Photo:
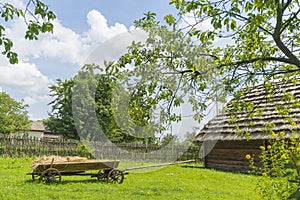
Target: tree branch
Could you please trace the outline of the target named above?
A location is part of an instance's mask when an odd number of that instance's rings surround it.
[[[282,8],[283,12],[287,9],[290,4],[291,4],[292,0],[288,0],[285,4],[286,5],[283,5],[283,1],[282,0],[283,10]]]
[[[298,58],[285,46],[280,37],[281,33],[282,25],[283,11],[281,7],[282,5],[278,2],[280,1],[276,0],[277,8],[277,13],[276,26],[274,32],[272,36],[275,42],[278,47],[288,58],[289,59],[289,63],[295,65],[300,69],[300,62]]]
[[[294,14],[291,18],[290,18],[283,24],[281,29],[280,34],[287,28],[294,19],[296,19],[298,14],[300,13],[300,9],[295,13]]]
[[[245,21],[249,21],[249,18],[246,17],[239,14],[237,13],[229,12],[227,13],[232,14],[241,19]],[[265,32],[270,35],[272,35],[272,33],[263,27],[259,25],[258,24],[258,28],[259,28]]]
[[[286,58],[272,57],[264,57],[260,58],[255,58],[247,60],[243,60],[229,63],[225,64],[222,64],[218,66],[221,67],[228,66],[232,66],[243,65],[253,63],[259,61],[264,61],[262,62],[271,61],[275,61],[289,64],[293,64],[295,63],[291,62],[291,60]]]

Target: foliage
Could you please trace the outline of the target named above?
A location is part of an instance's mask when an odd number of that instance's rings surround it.
[[[48,6],[42,2],[38,0],[27,0],[27,3],[24,9],[20,9],[10,3],[4,2],[0,2],[0,16],[4,21],[4,23],[0,24],[0,44],[3,48],[2,54],[6,56],[11,64],[18,64],[18,57],[16,52],[12,51],[13,42],[7,35],[6,30],[5,23],[16,18],[23,18],[27,26],[26,34],[25,35],[25,39],[32,40],[37,40],[40,33],[53,32],[53,24],[51,23],[56,17],[54,13],[50,11]]]
[[[246,199],[250,200],[261,199],[256,193],[254,186],[262,178],[240,174],[236,174],[220,172],[212,170],[202,169],[199,165],[191,164],[178,165],[152,169],[151,171],[131,171],[129,175],[125,175],[125,181],[121,184],[109,184],[97,181],[97,179],[89,176],[63,176],[61,185],[45,185],[31,180],[31,176],[25,175],[27,172],[31,172],[30,163],[35,159],[31,158],[15,159],[17,158],[0,158],[0,199],[34,199],[38,200],[63,199],[92,199],[153,199],[157,200],[162,199],[192,199],[235,200]],[[149,163],[131,163],[121,162],[119,168],[121,169],[134,166],[149,165]],[[223,185],[226,181],[226,187]]]
[[[300,137],[295,134],[295,131],[289,139],[285,139],[285,132],[276,133],[272,133],[274,139],[269,141],[268,145],[264,146],[259,146],[263,153],[258,157],[261,159],[262,167],[254,166],[254,158],[247,154],[246,157],[250,162],[254,173],[258,173],[264,177],[263,181],[258,184],[258,189],[265,199],[299,199],[300,189],[300,142]]]
[[[30,123],[27,110],[26,110],[28,106],[23,104],[23,100],[19,102],[10,97],[7,93],[3,92],[0,92],[0,122],[1,120],[0,129],[0,133],[5,134],[11,134],[15,133],[28,131],[30,127]]]
[[[113,107],[118,107],[118,103],[113,104],[113,90],[116,84],[114,78],[104,74],[98,73],[97,75],[97,70],[101,70],[97,65],[85,65],[74,78],[65,81],[57,80],[58,81],[57,85],[50,86],[51,94],[55,99],[49,104],[52,105],[52,110],[49,114],[48,126],[52,131],[61,133],[68,138],[80,139],[96,140],[103,141],[102,134],[103,132],[109,140],[116,143],[129,142],[142,140],[134,135],[124,131],[116,121]],[[152,143],[155,139],[152,133],[149,137],[145,138]]]
[[[128,81],[135,79],[141,80],[132,87],[132,82],[122,83],[133,90],[132,95],[138,94],[136,105],[140,105],[134,115],[147,120],[154,118],[153,110],[161,108],[161,123],[166,124],[177,121],[183,117],[172,111],[185,102],[189,102],[194,110],[194,118],[200,121],[208,104],[215,101],[225,101],[229,96],[241,95],[240,88],[249,87],[263,82],[266,86],[272,81],[285,81],[299,74],[300,64],[298,57],[299,42],[298,35],[299,20],[297,16],[300,12],[298,1],[289,0],[283,1],[256,1],[250,0],[244,1],[240,0],[224,1],[202,0],[201,1],[171,0],[170,4],[174,5],[178,11],[179,18],[169,15],[165,16],[166,25],[161,25],[155,18],[155,13],[149,12],[140,20],[135,21],[136,27],[142,29],[148,33],[148,38],[145,43],[133,43],[128,50],[118,61],[107,66],[107,73],[116,76],[119,80],[124,79]],[[203,24],[211,24],[211,28],[205,30]],[[131,65],[130,69],[125,67]]]
[[[194,118],[200,121],[203,116],[203,112],[211,99],[215,98],[217,89],[219,85],[214,85],[215,79],[212,75],[213,73],[217,74],[217,71],[212,71],[211,65],[212,61],[207,55],[202,47],[194,43],[191,37],[179,30],[172,30],[156,21],[154,13],[148,12],[143,19],[135,21],[136,26],[148,33],[148,38],[145,43],[135,42],[128,48],[128,52],[121,56],[119,60],[112,62],[106,67],[106,73],[117,78],[130,97],[131,104],[135,109],[131,110],[130,116],[134,119],[139,119],[142,125],[153,123],[157,125],[156,133],[172,134],[172,125],[182,119],[182,115],[178,111],[184,102],[188,101],[191,105],[195,114]],[[218,99],[221,100],[221,95]]]
[[[201,1],[171,0],[171,4],[175,5],[179,12],[181,19],[192,22],[183,27],[190,34],[196,37],[201,41],[201,45],[205,46],[208,54],[211,54],[214,58],[215,63],[214,67],[218,68],[224,75],[223,83],[226,85],[226,91],[234,91],[242,86],[246,86],[273,79],[277,80],[281,76],[288,76],[295,71],[297,75],[300,68],[299,52],[298,51],[300,45],[298,27],[300,26],[298,15],[300,11],[299,2],[295,0],[274,1],[270,0],[265,1],[241,0],[221,1],[205,0]],[[202,30],[200,25],[209,23],[213,27],[208,30]],[[224,41],[227,45],[216,46],[215,40]]]
[[[52,105],[52,110],[49,114],[49,118],[46,122],[47,127],[53,132],[62,134],[67,138],[78,139],[78,136],[76,132],[76,128],[74,125],[73,115],[72,110],[72,88],[74,84],[74,82],[72,79],[63,81],[59,79],[57,79],[57,84],[49,87],[50,89],[50,94],[54,99],[48,105]]]

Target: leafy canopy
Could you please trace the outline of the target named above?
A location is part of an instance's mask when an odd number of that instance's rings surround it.
[[[300,6],[298,0],[285,0],[281,1],[277,0],[234,0],[228,1],[206,0],[193,1],[179,0],[171,0],[170,3],[178,9],[180,18],[191,23],[185,23],[184,30],[201,41],[201,45],[205,46],[207,51],[215,58],[215,67],[221,70],[224,75],[224,84],[226,84],[228,91],[233,91],[243,85],[255,84],[260,81],[260,82],[279,79],[280,77],[289,76],[293,73],[297,74],[300,68],[299,51],[300,44],[299,33],[300,19],[299,21]],[[214,46],[216,40],[223,41],[224,38],[230,38],[222,47]],[[210,30],[203,30],[200,25],[204,23],[210,23],[212,27]],[[176,22],[173,20],[173,26]]]
[[[106,74],[96,72],[101,72],[99,66],[91,64],[92,65],[85,65],[73,79],[63,81],[59,79],[57,80],[57,84],[50,86],[51,95],[54,99],[49,103],[52,107],[47,124],[50,130],[61,133],[67,138],[80,139],[87,139],[91,141],[104,141],[106,138],[115,143],[139,141],[145,140],[129,133],[120,127],[120,123],[117,123],[116,115],[114,111],[118,105],[118,95],[114,95],[114,89],[116,86],[116,82],[114,78]],[[155,140],[153,133],[148,134],[147,141],[154,142]],[[117,115],[123,119],[124,115]],[[103,139],[103,133],[107,137]],[[136,130],[130,130],[133,132]]]
[[[56,18],[55,14],[51,11],[47,5],[42,2],[38,0],[27,0],[27,3],[24,9],[20,9],[13,5],[14,4],[4,2],[0,2],[0,16],[3,20],[0,24],[0,45],[3,49],[1,53],[6,56],[11,64],[18,64],[18,57],[17,53],[12,50],[13,45],[13,41],[9,37],[6,32],[5,23],[16,18],[23,18],[27,26],[26,35],[25,33],[25,38],[29,40],[37,40],[40,33],[53,32],[53,25],[51,22]]]
[[[186,100],[190,103],[195,113],[195,119],[201,120],[203,116],[203,111],[207,105],[207,101],[211,100],[216,93],[212,88],[215,80],[212,76],[213,73],[218,73],[211,68],[212,60],[203,47],[194,43],[191,37],[180,30],[175,30],[156,21],[154,13],[148,12],[142,19],[135,21],[136,26],[148,33],[148,38],[145,43],[139,42],[134,42],[128,48],[128,52],[122,56],[116,61],[112,62],[106,66],[106,73],[115,77],[130,96],[131,104],[135,109],[131,110],[131,118],[134,120],[138,118],[140,122],[144,122],[140,125],[146,125],[153,122],[158,125],[157,133],[171,133],[173,124],[180,121],[184,115],[180,111],[180,107]]]
[[[25,109],[29,106],[23,104],[23,101],[18,102],[11,98],[8,94],[4,92],[0,92],[0,133],[3,134],[11,134],[15,133],[28,131],[30,126],[30,123],[27,110]]]

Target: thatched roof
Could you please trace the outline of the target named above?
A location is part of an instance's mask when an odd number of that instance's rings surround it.
[[[271,134],[272,132],[278,134],[283,131],[287,134],[283,137],[290,137],[295,130],[300,130],[300,102],[300,97],[300,81],[296,83],[273,83],[273,90],[272,95],[266,90],[267,86],[265,85],[259,85],[244,91],[238,102],[239,105],[244,104],[252,104],[252,108],[251,111],[240,110],[235,113],[235,117],[230,111],[234,110],[233,102],[237,102],[237,99],[234,99],[228,103],[224,112],[218,115],[206,124],[204,127],[196,137],[196,141],[213,140],[241,140],[246,139],[246,134],[250,134],[252,139],[267,139],[272,138]],[[282,113],[283,110],[287,112]]]
[[[39,121],[32,121],[30,130],[33,131],[38,131],[42,132],[45,131],[45,126],[43,122]]]

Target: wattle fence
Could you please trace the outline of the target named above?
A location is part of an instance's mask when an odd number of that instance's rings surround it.
[[[201,156],[199,156],[200,146],[195,144],[189,146],[180,144],[175,144],[158,147],[149,145],[139,144],[117,144],[96,142],[85,146],[93,146],[88,150],[79,140],[53,139],[46,139],[32,138],[17,136],[0,135],[0,156],[11,157],[39,157],[45,155],[74,156],[81,156],[100,159],[118,159],[132,161],[138,161],[161,162],[179,160],[195,159],[201,162]]]

